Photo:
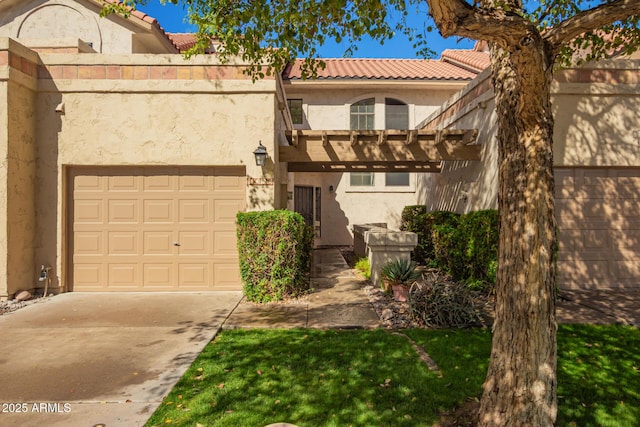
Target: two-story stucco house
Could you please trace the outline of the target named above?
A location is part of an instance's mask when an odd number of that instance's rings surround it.
[[[101,0],[4,0],[0,2],[0,79],[3,161],[0,190],[3,226],[0,271],[0,297],[8,297],[20,289],[34,288],[41,265],[49,266],[53,291],[210,290],[240,288],[235,240],[235,214],[239,211],[295,207],[304,212],[307,185],[312,188],[319,244],[349,244],[349,225],[357,221],[393,221],[402,206],[416,199],[416,177],[402,172],[383,185],[363,172],[358,183],[333,172],[322,178],[307,171],[306,162],[281,162],[279,149],[297,144],[293,129],[368,130],[399,126],[401,135],[473,78],[478,71],[439,61],[399,61],[407,65],[394,75],[389,61],[379,76],[370,75],[371,67],[365,60],[355,74],[346,76],[343,61],[331,61],[335,74],[323,79],[325,85],[316,89],[299,79],[294,66],[285,73],[253,83],[240,62],[222,64],[214,54],[185,59],[179,54],[194,41],[191,35],[165,33],[155,19],[135,11],[128,20],[118,15],[100,19]],[[257,166],[253,152],[262,144],[269,154],[265,166]],[[349,125],[351,104],[362,106],[359,125]],[[396,109],[395,126],[383,115]],[[308,155],[302,149],[281,154]],[[378,209],[377,216],[362,215]]]
[[[281,73],[252,83],[241,61],[221,63],[214,52],[186,59],[180,54],[194,42],[190,34],[167,34],[155,19],[137,11],[127,19],[121,16],[99,17],[101,0],[0,0],[0,223],[0,298],[11,297],[17,290],[37,288],[41,265],[48,267],[52,291],[155,291],[240,289],[235,236],[235,216],[238,211],[290,208],[300,212],[316,230],[316,245],[351,245],[353,224],[382,222],[396,228],[403,206],[417,204],[460,212],[497,206],[495,123],[487,55],[481,50],[445,51],[438,60],[330,59],[316,80],[302,80],[297,62]],[[636,262],[640,253],[633,227],[638,180],[638,117],[638,60],[624,59],[559,74],[556,85],[558,193],[562,246],[560,254],[564,286],[637,286],[640,275]],[[267,162],[259,166],[254,151],[266,148]]]

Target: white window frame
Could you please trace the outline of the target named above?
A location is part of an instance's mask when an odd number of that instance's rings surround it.
[[[373,178],[374,186],[352,186],[350,177],[347,179],[345,193],[415,193],[416,189],[416,173],[409,172],[409,186],[386,186],[385,172],[375,172]],[[385,129],[386,111],[386,98],[392,98],[404,102],[401,96],[391,93],[367,93],[351,99],[349,102],[345,104],[346,118],[345,128],[350,130],[351,110],[351,105],[356,103],[365,99],[374,98],[374,129],[378,130]],[[415,104],[407,103],[408,115],[409,129],[413,129]]]
[[[347,185],[345,189],[345,193],[415,193],[416,189],[416,173],[409,172],[409,186],[386,186],[385,179],[385,172],[374,172],[374,186],[352,186],[349,178],[346,183]]]

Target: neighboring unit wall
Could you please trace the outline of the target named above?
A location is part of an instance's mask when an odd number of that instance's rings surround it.
[[[638,88],[640,84],[640,60],[628,60],[618,59],[589,64],[583,68],[560,71],[556,74],[552,98],[555,118],[554,139],[554,165],[559,166],[640,166],[639,148],[640,144],[640,94]]]
[[[477,142],[483,145],[482,161],[461,161],[443,162],[441,173],[422,176],[420,181],[426,200],[425,204],[429,210],[443,210],[461,213],[482,209],[497,208],[498,152],[496,136],[496,120],[490,70],[485,70],[464,89],[447,101],[439,110],[424,121],[418,128],[447,129],[478,129]]]
[[[558,286],[562,288],[608,288],[640,286],[640,243],[637,239],[640,179],[640,107],[640,60],[612,59],[582,67],[557,72],[552,89],[552,99],[555,119],[554,134],[554,162],[556,185],[556,214],[559,229]],[[462,212],[497,207],[498,173],[496,130],[497,126],[489,77],[489,71],[485,71],[464,90],[455,96],[438,112],[425,121],[424,126],[432,128],[478,128],[478,141],[485,145],[482,162],[445,162],[442,173],[425,182],[428,208]]]
[[[36,233],[35,189],[36,173],[35,146],[34,106],[37,70],[34,64],[36,55],[16,43],[6,39],[0,39],[0,120],[2,124],[0,136],[1,155],[0,178],[0,219],[4,225],[0,234],[0,299],[9,297],[19,290],[34,288],[36,277],[34,255],[34,245]]]
[[[57,40],[81,40],[91,45],[97,53],[119,53],[148,52],[152,53],[175,52],[168,41],[159,40],[154,34],[153,27],[147,23],[136,26],[137,18],[132,16],[128,19],[115,15],[104,18],[99,17],[101,2],[87,0],[33,0],[20,2],[3,2],[0,6],[0,37],[10,37],[21,41],[27,45],[36,45],[40,47],[53,43]]]

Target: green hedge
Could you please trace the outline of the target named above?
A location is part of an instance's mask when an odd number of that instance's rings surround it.
[[[490,288],[495,284],[497,265],[498,231],[498,214],[496,210],[483,210],[461,215],[444,211],[424,212],[420,207],[408,206],[403,210],[401,229],[418,233],[418,245],[414,252],[414,258],[417,262],[441,269],[451,274],[454,280],[463,281],[472,287]]]
[[[304,219],[300,214],[285,210],[273,211],[237,213],[237,231],[240,271],[243,284],[244,294],[249,301],[258,302],[265,302],[281,300],[286,297],[296,297],[310,290],[311,257],[313,244],[313,229],[305,223]]]
[[[459,215],[455,213],[444,211],[435,211],[427,212],[425,206],[408,206],[403,209],[400,230],[415,232],[418,236],[418,244],[413,253],[412,258],[417,262],[421,264],[428,264],[433,266],[437,258],[436,253],[436,246],[434,240],[437,226],[451,225],[455,223]]]
[[[401,221],[400,230],[414,232],[418,234],[419,238],[417,247],[414,250],[412,254],[412,259],[417,262],[423,264],[433,255],[433,246],[430,239],[426,239],[424,235],[423,235],[426,228],[424,222],[427,211],[425,205],[412,205],[404,208],[401,215]],[[419,237],[423,234],[422,238]]]

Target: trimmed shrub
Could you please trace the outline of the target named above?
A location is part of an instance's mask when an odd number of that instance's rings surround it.
[[[476,285],[482,287],[490,286],[492,288],[496,281],[499,234],[499,220],[497,210],[482,210],[468,213],[460,218],[459,227],[460,235],[464,238],[465,244],[464,254],[465,258],[466,268],[464,275],[468,285]]]
[[[427,213],[426,206],[422,205],[411,205],[403,208],[401,216],[401,220],[400,231],[415,231],[418,227],[415,223],[418,217]]]
[[[491,291],[495,283],[497,267],[498,231],[499,222],[497,210],[481,210],[462,215],[444,211],[437,211],[422,213],[420,207],[408,206],[403,212],[403,227],[408,231],[412,231],[418,233],[418,245],[415,249],[413,259],[430,267],[438,268],[452,275],[455,280],[464,282],[471,288]]]
[[[449,328],[454,327],[466,327],[481,324],[481,312],[476,308],[472,292],[463,284],[452,280],[450,277],[436,272],[425,273],[421,280],[414,283],[410,290],[408,298],[411,316],[416,322],[425,326]]]
[[[432,211],[423,215],[424,232],[422,238],[424,239],[425,257],[426,264],[432,267],[436,266],[441,267],[448,265],[446,259],[448,251],[448,246],[444,246],[443,241],[448,238],[454,233],[457,227],[459,215],[455,213],[446,211]],[[418,239],[422,237],[419,234]]]
[[[296,297],[310,290],[311,259],[313,244],[313,231],[300,214],[286,210],[237,213],[237,232],[240,272],[244,287],[244,295],[249,301],[258,302],[278,301],[286,297]]]
[[[406,206],[402,212],[400,230],[414,232],[418,235],[418,243],[412,254],[412,259],[419,263],[425,263],[428,258],[431,251],[429,244],[430,239],[426,239],[425,216],[427,213],[426,206],[422,205],[414,205],[410,206]]]

